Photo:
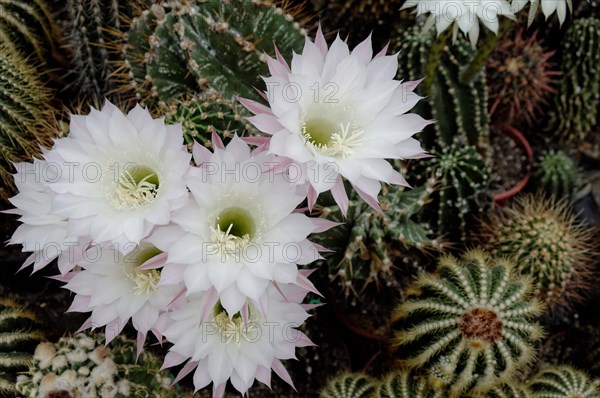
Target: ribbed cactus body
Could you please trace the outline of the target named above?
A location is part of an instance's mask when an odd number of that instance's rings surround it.
[[[386,280],[394,279],[392,272],[396,259],[405,258],[411,250],[424,251],[437,251],[443,245],[432,237],[432,232],[425,226],[415,221],[415,216],[429,200],[435,189],[434,184],[430,182],[413,189],[406,189],[396,186],[383,186],[379,199],[383,214],[377,212],[352,192],[348,212],[345,220],[337,206],[323,207],[322,216],[344,224],[314,238],[333,252],[325,255],[328,262],[329,272],[332,278],[341,278],[341,286],[362,289],[369,283],[386,284]]]
[[[320,393],[320,398],[369,398],[376,397],[377,387],[377,382],[368,375],[357,373],[345,373],[337,376],[328,382],[324,389]]]
[[[600,391],[597,386],[593,384],[589,377],[585,373],[568,366],[558,366],[556,367],[550,367],[543,369],[530,381],[529,385],[533,393],[533,398],[600,398]]]
[[[523,383],[515,382],[507,383],[493,388],[489,391],[485,397],[490,398],[534,398],[531,392]]]
[[[600,101],[600,19],[594,18],[575,19],[569,29],[563,44],[562,78],[556,103],[556,114],[550,125],[555,135],[566,143],[581,142],[587,135],[592,133],[600,121],[600,109],[598,105]]]
[[[73,91],[90,101],[102,101],[105,97],[110,95],[115,86],[111,76],[115,69],[118,62],[122,62],[123,56],[116,47],[121,40],[130,19],[134,17],[135,11],[142,7],[151,5],[151,0],[66,0],[60,16],[66,49],[70,52],[70,60],[69,71],[65,77]]]
[[[461,83],[459,78],[464,65],[469,64],[474,52],[466,40],[460,39],[453,45],[446,46],[433,79],[433,94],[425,101],[420,101],[414,110],[425,118],[433,119],[437,122],[427,128],[420,135],[420,140],[426,149],[441,149],[453,144],[462,145],[473,145],[485,156],[489,156],[489,140],[488,93],[485,74],[483,70],[474,81],[468,84]],[[418,80],[424,77],[424,69],[427,62],[434,37],[434,32],[422,33],[419,26],[404,32],[398,37],[396,48],[400,50],[399,59],[400,68],[398,78],[410,80]]]
[[[535,165],[534,178],[536,184],[539,189],[546,194],[554,196],[556,198],[570,198],[575,188],[578,178],[577,169],[573,160],[565,153],[561,151],[550,150],[542,154]]]
[[[438,233],[454,243],[465,239],[469,225],[475,218],[480,217],[491,208],[491,192],[490,188],[491,174],[483,156],[479,154],[474,146],[464,146],[453,145],[433,152],[434,158],[426,162],[427,168],[426,176],[432,175],[438,187],[433,194],[430,202],[422,212],[423,217],[428,220]]]
[[[57,37],[56,26],[50,10],[45,0],[0,0],[0,42],[2,46],[21,52],[28,55],[30,63],[40,65],[47,62],[47,57],[52,55],[55,51],[55,41]]]
[[[437,388],[448,387],[448,397],[460,397],[462,393],[474,394],[484,394],[492,388],[510,380],[517,372],[531,361],[534,355],[533,343],[543,336],[542,328],[532,320],[544,310],[540,301],[529,298],[531,282],[514,274],[512,263],[506,259],[493,258],[478,250],[471,250],[460,259],[449,256],[441,258],[435,275],[427,274],[421,275],[410,290],[414,295],[398,307],[395,313],[397,324],[394,343],[399,364],[408,368],[418,368],[428,375],[430,383]]]
[[[230,99],[235,95],[256,99],[257,95],[252,86],[260,87],[261,81],[260,76],[269,74],[263,52],[274,55],[274,42],[283,54],[291,54],[293,49],[300,51],[305,40],[302,31],[290,15],[266,1],[235,0],[229,1],[205,0],[157,3],[134,20],[128,35],[128,41],[124,49],[126,60],[118,75],[124,92],[133,87],[136,99],[144,102],[163,101],[175,97],[180,97],[204,91],[210,87],[226,99]]]
[[[534,285],[534,294],[545,301],[552,311],[560,307],[566,307],[582,298],[590,287],[589,282],[591,272],[597,257],[598,243],[593,229],[583,226],[571,212],[566,201],[532,195],[527,195],[496,213],[482,226],[484,238],[487,242],[489,249],[497,255],[512,257],[516,263],[519,272],[532,278]]]
[[[40,78],[40,73],[22,54],[14,51],[7,47],[1,46],[0,51],[0,180],[10,191],[13,186],[13,179],[11,174],[15,172],[12,162],[31,161],[32,157],[40,152],[39,145],[48,145],[53,134],[49,124],[53,117],[53,110],[49,105],[52,97],[51,93],[45,86]],[[9,196],[10,192],[4,192],[0,188],[0,196]]]
[[[377,398],[444,398],[444,391],[441,389],[435,389],[428,385],[426,377],[421,376],[417,376],[409,372],[394,372],[385,377],[380,383]]]
[[[256,132],[255,128],[244,119],[245,111],[239,103],[225,99],[217,94],[209,95],[203,94],[185,99],[170,101],[159,110],[165,117],[165,122],[169,124],[178,123],[182,124],[185,143],[189,145],[196,141],[207,147],[211,147],[211,136],[214,131],[226,142],[236,134],[242,137]]]
[[[136,361],[136,342],[119,335],[107,347],[103,344],[104,336],[81,334],[73,337],[63,337],[56,343],[45,342],[38,345],[35,351],[34,362],[28,373],[18,377],[17,389],[26,396],[33,398],[44,398],[56,396],[75,397],[145,397],[175,398],[181,396],[180,392],[169,386],[171,379],[167,372],[159,371],[162,361],[150,353],[143,352]]]
[[[35,314],[10,299],[0,299],[0,396],[5,396],[9,397],[16,396],[17,392],[16,388],[17,374],[28,369],[32,362],[34,349],[37,344],[43,337]]]

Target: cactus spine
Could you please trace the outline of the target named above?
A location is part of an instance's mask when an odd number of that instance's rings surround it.
[[[409,372],[394,372],[385,377],[379,384],[378,394],[378,398],[443,398],[444,391],[440,389],[434,389],[428,386],[426,378],[417,376]]]
[[[600,397],[600,391],[592,382],[586,374],[569,366],[564,366],[550,367],[543,369],[530,381],[529,385],[533,392],[533,398],[596,398]]]
[[[399,306],[393,316],[398,322],[394,343],[401,366],[423,369],[429,376],[430,383],[437,388],[448,386],[449,397],[459,397],[462,393],[482,394],[504,382],[508,382],[521,369],[531,361],[534,355],[533,343],[543,337],[542,328],[532,320],[543,312],[543,305],[536,299],[528,298],[532,285],[528,279],[515,276],[512,263],[506,259],[493,258],[479,250],[470,250],[460,260],[450,256],[442,256],[435,275],[422,274],[409,291],[415,295]]]
[[[445,46],[441,59],[433,78],[433,92],[427,101],[420,101],[415,108],[416,112],[426,118],[434,119],[436,123],[426,128],[421,135],[421,141],[426,149],[441,149],[453,144],[463,146],[467,144],[476,146],[479,152],[485,156],[489,156],[489,121],[487,108],[488,96],[485,73],[480,73],[474,81],[467,84],[460,82],[460,72],[463,66],[469,62],[473,54],[473,50],[466,41],[461,39],[454,44]],[[396,47],[401,51],[399,57],[400,72],[398,77],[402,79],[415,80],[421,79],[424,75],[424,67],[427,63],[434,36],[433,31],[423,35],[419,26],[401,33]]]
[[[17,373],[26,370],[31,364],[33,360],[33,352],[36,344],[43,338],[43,334],[39,331],[39,325],[35,314],[10,299],[4,298],[0,300],[0,396],[16,396],[17,392],[16,387]]]
[[[9,48],[2,46],[0,50],[0,121],[0,180],[9,191],[14,187],[12,175],[13,171],[13,162],[26,161],[31,161],[32,156],[39,154],[39,145],[50,145],[53,134],[50,123],[53,117],[53,110],[49,104],[52,97],[51,93],[44,85],[39,76],[39,71],[19,53],[15,52]],[[1,196],[10,196],[10,192],[1,192]]]
[[[204,91],[210,87],[226,99],[230,99],[235,95],[256,99],[257,95],[252,86],[260,86],[260,76],[268,73],[263,52],[273,54],[273,42],[277,44],[282,53],[290,54],[293,49],[301,50],[304,40],[303,31],[284,10],[273,6],[271,2],[242,0],[223,1],[211,0],[186,0],[175,2],[164,2],[144,11],[139,18],[135,18],[129,31],[127,44],[123,48],[125,59],[116,76],[122,82],[121,89],[126,92],[133,86],[135,99],[143,102],[164,101]]]
[[[517,265],[519,272],[532,278],[534,282],[534,295],[546,302],[551,310],[563,307],[567,307],[575,301],[581,300],[582,296],[590,288],[589,280],[595,256],[597,256],[597,243],[594,237],[594,230],[584,226],[577,221],[569,209],[567,202],[551,198],[546,199],[535,195],[526,195],[511,205],[492,215],[482,228],[482,234],[490,249],[495,255],[512,257]]]
[[[347,373],[339,375],[328,382],[326,386],[320,393],[320,398],[369,398],[373,397],[377,389],[377,385],[375,380],[368,376],[363,374],[355,374]]]
[[[572,25],[568,30],[565,42],[564,40],[562,69],[563,75],[556,104],[556,113],[550,125],[552,129],[563,141],[579,143],[585,139],[587,135],[592,133],[594,128],[599,122],[600,84],[600,19],[594,18],[583,18],[574,20]]]
[[[512,382],[495,387],[488,391],[486,397],[489,398],[533,398],[531,391],[525,386],[520,383]]]

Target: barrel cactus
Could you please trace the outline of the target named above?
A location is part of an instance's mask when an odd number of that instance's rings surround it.
[[[574,162],[564,151],[556,150],[549,150],[541,155],[535,165],[534,170],[534,180],[538,188],[545,193],[556,198],[570,198],[576,186],[578,178],[577,168]]]
[[[13,163],[27,160],[31,161],[32,157],[40,153],[40,145],[51,145],[51,139],[54,134],[51,125],[54,111],[49,104],[52,98],[52,93],[46,88],[38,70],[32,65],[22,53],[16,52],[5,46],[0,46],[0,80],[2,88],[0,92],[0,145],[0,180],[7,191],[0,188],[0,196],[10,196],[14,187],[12,173],[14,172]]]
[[[485,73],[480,73],[476,79],[467,84],[460,82],[460,73],[464,65],[468,64],[473,55],[474,51],[465,39],[460,38],[454,45],[444,47],[440,63],[433,77],[433,94],[429,96],[427,101],[420,101],[415,108],[416,112],[428,119],[433,119],[437,122],[423,130],[420,140],[425,148],[440,150],[453,144],[463,146],[468,144],[476,147],[486,158],[490,156],[489,138],[488,95]],[[422,79],[435,35],[432,29],[429,33],[422,33],[420,26],[400,32],[397,42],[391,46],[399,51],[399,78],[410,80]]]
[[[344,373],[330,380],[325,387],[320,393],[319,398],[371,398],[376,396],[377,386],[376,380],[367,375],[358,373]]]
[[[533,398],[600,398],[600,391],[585,373],[568,366],[564,366],[549,367],[541,370],[528,384],[533,392]]]
[[[397,371],[388,375],[380,382],[377,397],[380,398],[442,398],[445,392],[441,389],[435,389],[428,385],[426,377],[418,376],[410,372]]]
[[[546,302],[551,310],[568,307],[574,302],[580,300],[590,287],[589,281],[597,252],[597,241],[594,229],[582,225],[571,212],[566,201],[534,195],[527,195],[520,198],[510,206],[501,209],[490,217],[482,226],[482,235],[489,248],[495,255],[513,257],[519,272],[532,278],[534,286],[534,295]]]
[[[0,396],[12,397],[17,395],[16,384],[18,372],[26,371],[33,361],[33,354],[36,344],[43,339],[43,334],[40,329],[40,324],[35,314],[14,301],[3,297],[0,301]]]
[[[474,146],[461,146],[453,144],[438,151],[433,151],[434,157],[426,163],[427,167],[426,176],[433,176],[438,186],[437,190],[433,193],[431,202],[425,206],[422,215],[440,235],[444,235],[447,240],[455,242],[465,240],[468,228],[472,221],[486,213],[491,208],[490,171],[483,157],[479,154]]]
[[[581,18],[575,20],[569,29],[562,50],[563,55],[562,68],[563,78],[562,78],[556,102],[556,112],[553,119],[549,125],[554,133],[565,142],[572,142],[579,143],[592,133],[599,122],[600,84],[600,18]]]
[[[495,387],[488,391],[486,397],[489,398],[534,398],[531,392],[523,383],[515,382],[506,383],[499,386]]]
[[[284,9],[275,6],[269,1],[234,0],[230,1],[210,0],[185,0],[174,2],[166,1],[152,6],[133,21],[123,48],[125,60],[114,77],[120,82],[120,90],[133,96],[137,101],[148,104],[173,98],[185,97],[211,88],[226,99],[232,99],[234,95],[255,99],[259,98],[253,87],[261,85],[260,75],[267,75],[268,71],[264,53],[273,54],[275,42],[282,53],[291,53],[293,49],[300,51],[304,42],[304,31]]]
[[[561,74],[549,59],[554,55],[554,51],[546,52],[537,38],[537,30],[526,38],[523,28],[504,36],[487,61],[487,73],[490,97],[490,115],[496,123],[513,125],[524,123],[530,126],[543,105],[547,105],[547,97],[555,91],[554,87],[557,82],[556,77]]]
[[[50,57],[56,53],[56,42],[58,34],[52,13],[45,0],[0,0],[0,42],[3,47],[9,48],[13,51],[19,51],[30,56],[29,62],[38,65],[46,64]]]
[[[409,298],[397,308],[394,314],[397,325],[393,343],[400,366],[421,369],[428,375],[431,384],[436,388],[447,387],[449,397],[458,397],[465,393],[474,395],[483,394],[502,383],[509,381],[534,358],[533,344],[544,336],[543,330],[533,319],[544,311],[539,299],[529,297],[533,286],[528,278],[521,277],[514,273],[514,265],[509,259],[492,257],[479,249],[466,252],[460,259],[447,255],[441,258],[435,275],[423,273],[408,292]]]
[[[27,373],[18,377],[17,389],[26,396],[34,398],[59,397],[147,397],[175,398],[181,396],[180,392],[170,386],[172,380],[168,372],[160,371],[161,361],[150,353],[144,351],[136,361],[136,342],[119,335],[111,343],[110,347],[102,345],[104,338],[99,335],[88,335],[82,334],[72,337],[63,337],[56,343],[43,342],[38,345],[35,351],[33,364]]]
[[[444,243],[434,238],[431,230],[414,220],[435,190],[434,180],[431,180],[422,186],[407,190],[397,186],[384,186],[379,197],[382,214],[377,212],[352,192],[348,212],[345,219],[336,205],[321,208],[322,216],[342,224],[325,234],[314,236],[316,240],[332,252],[324,255],[328,261],[330,275],[334,279],[339,278],[347,296],[353,288],[363,289],[369,284],[385,285],[394,280],[393,271],[395,260],[406,257],[411,250],[424,251],[439,251]]]

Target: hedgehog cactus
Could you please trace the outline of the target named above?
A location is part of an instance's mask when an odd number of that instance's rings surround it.
[[[27,374],[19,376],[17,383],[18,390],[24,395],[34,398],[59,397],[148,397],[175,398],[182,395],[174,389],[170,388],[171,380],[168,373],[161,371],[161,360],[144,351],[136,361],[136,342],[119,335],[111,343],[110,347],[102,345],[104,338],[99,335],[88,335],[82,334],[74,337],[63,337],[55,344],[46,342],[39,344],[35,350],[34,361]]]
[[[393,316],[398,322],[394,343],[401,366],[423,369],[429,376],[430,383],[437,388],[449,386],[449,397],[459,397],[462,393],[481,394],[511,379],[516,373],[531,361],[534,355],[533,343],[543,336],[542,328],[532,320],[543,312],[543,306],[539,300],[528,297],[532,287],[529,279],[514,275],[513,264],[507,259],[493,258],[479,250],[470,250],[460,260],[450,256],[441,257],[436,275],[422,274],[410,291],[416,295],[399,306]]]
[[[358,373],[346,373],[337,376],[329,381],[325,387],[320,393],[319,398],[371,398],[376,395],[377,387],[376,381],[367,375]]]
[[[49,104],[52,98],[51,92],[44,85],[40,78],[39,71],[20,53],[15,52],[8,47],[0,46],[0,80],[2,88],[0,92],[0,145],[0,180],[9,191],[13,188],[13,162],[31,161],[33,155],[38,155],[40,151],[39,145],[49,145],[54,134],[50,126],[53,115],[53,110]],[[0,187],[0,196],[10,196],[10,192],[4,192]]]
[[[505,36],[488,59],[487,66],[487,71],[490,99],[490,117],[500,124],[506,123],[510,125],[525,123],[530,126],[542,106],[546,105],[548,95],[555,92],[553,87],[560,72],[555,70],[549,59],[554,55],[554,51],[546,52],[537,39],[537,31],[525,39],[523,29],[519,29],[514,34]]]
[[[428,384],[426,378],[417,376],[409,372],[394,372],[385,377],[379,384],[378,398],[443,398],[443,390],[431,388]]]
[[[439,152],[433,151],[435,157],[429,160],[428,169],[426,175],[432,175],[437,182],[438,188],[432,196],[431,203],[426,206],[422,213],[424,217],[430,220],[432,225],[439,234],[443,234],[447,240],[454,241],[465,240],[468,226],[473,219],[485,213],[491,206],[491,193],[489,185],[491,179],[489,170],[484,159],[473,146],[461,146],[453,145],[444,148]]]
[[[569,366],[564,366],[550,367],[543,369],[530,381],[529,385],[533,393],[533,398],[600,398],[600,390],[597,388],[586,374]]]
[[[110,77],[115,69],[115,64],[122,60],[122,54],[114,48],[122,39],[123,33],[127,27],[127,21],[134,17],[134,11],[150,4],[152,0],[66,0],[60,16],[66,49],[70,50],[70,60],[69,73],[66,77],[71,88],[85,98],[92,101],[99,101],[108,96],[115,87],[114,82]]]
[[[34,349],[38,342],[43,339],[43,335],[39,329],[39,324],[35,314],[10,299],[4,298],[0,300],[0,396],[14,396],[18,393],[15,386],[17,379],[17,373],[24,371],[32,364]]]
[[[326,234],[314,236],[322,245],[333,251],[326,256],[332,278],[340,278],[347,297],[353,285],[363,285],[362,290],[371,282],[378,284],[394,279],[392,274],[395,258],[403,257],[412,249],[419,251],[436,251],[441,249],[442,243],[431,237],[432,232],[412,219],[428,201],[435,189],[433,181],[428,181],[424,186],[405,191],[399,186],[384,186],[379,198],[383,214],[380,214],[353,193],[351,198],[347,216],[345,220],[337,206],[322,207],[322,216],[343,224]]]
[[[45,0],[0,0],[0,42],[3,48],[9,48],[13,51],[19,51],[28,55],[35,55],[38,60],[27,59],[31,63],[42,65],[48,61],[48,56],[56,55],[55,40],[58,35],[56,31],[54,20]]]
[[[539,189],[541,189],[543,192],[556,198],[570,198],[575,188],[578,178],[577,169],[574,162],[565,152],[561,151],[550,150],[541,155],[535,166],[534,178]]]
[[[576,143],[583,141],[587,135],[591,134],[599,122],[600,84],[600,19],[595,18],[575,19],[569,30],[562,50],[563,56],[562,68],[563,76],[559,90],[560,94],[557,98],[556,105],[557,109],[553,121],[549,124],[554,132],[565,142]]]
[[[459,76],[463,66],[469,63],[474,51],[465,39],[460,38],[454,45],[444,47],[440,63],[433,77],[434,92],[428,97],[428,101],[420,101],[414,110],[424,117],[433,119],[437,122],[424,130],[420,139],[426,149],[442,149],[453,144],[463,146],[467,144],[476,146],[479,152],[486,157],[490,156],[489,138],[488,93],[485,74],[483,70],[470,84],[461,83]],[[420,26],[401,32],[395,47],[399,50],[399,79],[416,80],[423,78],[433,40],[435,36],[433,30],[426,34],[422,34]]]
[[[190,145],[195,141],[207,147],[211,146],[211,137],[213,132],[219,134],[227,142],[235,133],[239,136],[245,136],[256,131],[254,127],[245,121],[246,111],[236,102],[222,98],[216,93],[205,93],[201,95],[193,96],[186,99],[171,101],[166,105],[159,112],[165,115],[165,120],[167,124],[181,123],[186,144]]]
[[[551,198],[546,199],[535,195],[528,195],[521,198],[511,205],[490,216],[489,220],[482,227],[482,234],[490,250],[496,255],[513,257],[518,267],[519,272],[532,278],[534,282],[534,295],[546,302],[551,310],[567,307],[575,301],[579,301],[589,287],[589,279],[597,252],[597,240],[593,229],[583,226],[570,211],[567,202]]]
[[[293,49],[300,50],[304,42],[303,31],[283,9],[273,6],[272,2],[259,0],[234,0],[230,1],[210,0],[185,0],[155,4],[132,21],[126,44],[123,48],[125,59],[115,76],[121,83],[121,90],[135,96],[136,100],[146,103],[156,100],[164,101],[204,91],[211,88],[226,99],[232,99],[234,95],[257,99],[257,94],[253,88],[261,84],[260,75],[267,75],[268,71],[263,52],[273,54],[273,42],[285,54],[291,53]]]

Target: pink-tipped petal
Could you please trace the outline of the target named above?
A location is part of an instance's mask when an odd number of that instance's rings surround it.
[[[217,131],[213,131],[211,136],[211,140],[213,145],[213,147],[220,149],[224,149],[225,147],[222,140],[216,132]]]
[[[295,391],[297,391],[289,374],[287,370],[279,359],[275,359],[272,364],[272,368],[275,373],[284,381],[291,386],[294,390]]]
[[[198,362],[196,361],[189,361],[180,371],[177,375],[172,384],[174,385],[177,383],[186,376],[198,366]]]
[[[169,351],[165,356],[163,363],[160,369],[158,370],[162,371],[162,370],[176,366],[184,362],[184,361],[188,358],[184,356],[177,353],[173,351]]]
[[[349,200],[345,189],[342,177],[338,175],[338,178],[334,186],[331,190],[332,195],[335,201],[338,205],[341,211],[344,218],[346,217],[347,212],[349,204]]]
[[[165,251],[149,259],[137,268],[137,270],[144,270],[155,269],[163,267],[166,263],[168,255]]]

